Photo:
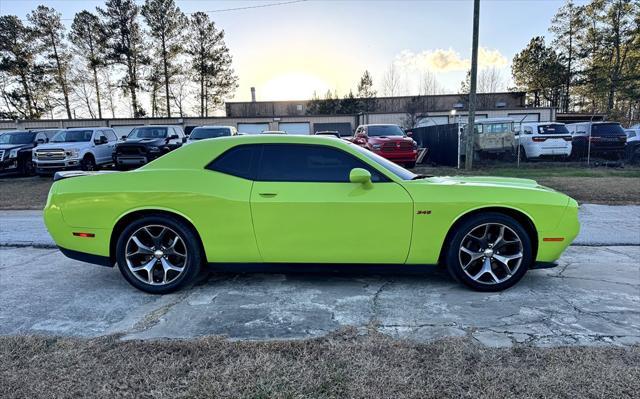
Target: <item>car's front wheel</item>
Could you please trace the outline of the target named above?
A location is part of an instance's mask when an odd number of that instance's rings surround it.
[[[530,238],[525,230],[518,221],[504,214],[491,212],[484,214],[478,214],[464,221],[455,231],[448,247],[446,260],[449,273],[457,280],[471,288],[480,291],[498,291],[511,287],[523,277],[532,261],[532,247]]]
[[[199,242],[192,228],[179,219],[163,215],[154,215],[140,218],[126,227],[119,236],[116,247],[116,256],[119,269],[127,281],[135,287],[147,292],[157,294],[166,294],[177,290],[191,283],[199,274],[202,258]]]

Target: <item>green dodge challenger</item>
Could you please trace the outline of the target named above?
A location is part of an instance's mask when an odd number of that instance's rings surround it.
[[[46,226],[62,252],[71,258],[107,266],[117,265],[129,284],[151,293],[170,293],[190,283],[205,265],[267,263],[324,264],[395,264],[400,269],[405,265],[446,265],[453,278],[476,290],[495,291],[507,288],[519,281],[529,268],[552,266],[579,231],[577,201],[527,179],[480,177],[430,177],[417,175],[361,147],[336,138],[264,135],[209,139],[186,146],[131,172],[59,172],[50,191],[44,213]]]

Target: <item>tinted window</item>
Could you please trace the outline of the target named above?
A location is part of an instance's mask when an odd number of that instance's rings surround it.
[[[253,179],[252,166],[253,160],[260,147],[257,145],[241,145],[231,149],[222,154],[208,165],[207,169],[247,179]]]
[[[569,134],[569,132],[565,125],[555,124],[550,124],[548,125],[544,125],[538,126],[538,132],[541,134]]]
[[[166,138],[168,129],[165,127],[139,127],[141,128],[136,128],[131,131],[128,136],[129,139],[158,138]]]
[[[93,134],[93,130],[65,130],[56,134],[51,140],[51,142],[86,142],[90,141]]]
[[[592,135],[623,135],[625,134],[620,124],[616,123],[604,123],[600,124],[593,124],[591,132]]]
[[[371,160],[392,173],[398,177],[404,180],[411,180],[418,176],[412,172],[392,162],[387,159],[376,154],[369,150],[356,145],[355,144],[352,148],[361,153]]]
[[[203,139],[221,137],[226,136],[230,136],[231,132],[229,128],[195,128],[192,132],[190,136],[190,140],[199,140]]]
[[[105,134],[109,141],[117,141],[117,137],[114,131],[112,130],[104,130],[103,133]]]
[[[316,145],[268,144],[263,146],[262,156],[258,170],[257,180],[266,181],[287,181],[310,182],[349,182],[350,171],[354,168],[362,168],[367,170],[371,173],[373,182],[381,182],[389,180],[373,168],[359,160],[355,157],[341,150],[325,146]]]
[[[34,141],[34,133],[22,132],[24,133],[5,133],[0,136],[0,144],[28,144]]]
[[[399,126],[395,125],[372,125],[367,127],[367,136],[375,136],[377,137],[382,136],[403,136],[405,135],[403,131]]]

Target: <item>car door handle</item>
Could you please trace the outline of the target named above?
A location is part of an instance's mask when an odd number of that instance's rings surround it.
[[[260,193],[258,194],[262,197],[268,198],[272,198],[277,196],[277,193]]]

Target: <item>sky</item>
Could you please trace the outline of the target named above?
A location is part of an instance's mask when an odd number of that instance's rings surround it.
[[[314,0],[303,1],[271,0],[247,1],[175,0],[183,12],[207,11],[219,28],[224,29],[227,43],[233,58],[233,65],[239,77],[239,87],[232,101],[250,101],[250,87],[255,86],[258,100],[278,100],[309,99],[315,90],[322,97],[327,90],[335,91],[341,96],[356,88],[363,71],[369,69],[379,94],[383,94],[384,75],[393,63],[401,81],[400,94],[418,94],[421,77],[427,70],[434,75],[445,93],[456,93],[470,65],[473,2],[469,0],[360,1],[346,0],[342,1]],[[479,68],[496,68],[502,77],[505,90],[510,83],[510,61],[534,36],[541,35],[551,39],[548,29],[552,17],[564,0],[482,0],[480,13]],[[83,0],[0,0],[0,14],[12,14],[23,18],[40,3],[58,9],[68,27],[75,13],[85,9],[93,11],[105,1]],[[580,5],[586,1],[574,1]]]

